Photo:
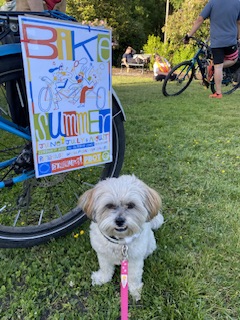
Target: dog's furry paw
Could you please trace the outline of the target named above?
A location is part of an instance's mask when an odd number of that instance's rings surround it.
[[[133,287],[129,286],[129,290],[131,294],[131,295],[135,301],[137,301],[141,300],[141,294],[143,283],[141,283],[140,286],[136,287]]]
[[[132,297],[136,302],[141,300],[141,289],[140,291],[136,290],[136,291],[131,293]]]
[[[160,212],[150,221],[152,230],[156,230],[161,227],[161,226],[164,222],[164,218],[162,214]]]
[[[106,283],[110,281],[111,279],[112,278],[108,276],[110,275],[103,272],[100,269],[99,271],[93,272],[91,276],[92,282],[93,287],[95,285],[101,285]]]

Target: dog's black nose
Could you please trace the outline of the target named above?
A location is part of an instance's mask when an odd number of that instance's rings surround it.
[[[116,225],[120,227],[122,227],[124,225],[125,221],[126,220],[122,217],[120,216],[116,218],[115,221]]]

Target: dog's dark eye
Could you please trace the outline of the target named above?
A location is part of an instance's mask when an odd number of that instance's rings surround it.
[[[110,203],[106,205],[106,208],[109,209],[115,209],[116,207],[114,204]]]
[[[135,206],[135,204],[131,202],[127,204],[127,208],[129,209],[133,209]]]

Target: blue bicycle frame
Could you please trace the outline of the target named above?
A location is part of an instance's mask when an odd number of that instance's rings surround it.
[[[28,128],[26,129],[22,128],[11,122],[2,117],[0,117],[0,129],[1,129],[19,137],[20,137],[29,141],[31,141],[31,136]],[[19,182],[22,182],[30,178],[34,177],[34,170],[32,170],[21,174],[21,175],[17,176],[13,178],[0,183],[0,188],[8,187],[13,185]],[[0,169],[10,166],[15,162],[17,158],[15,157],[4,162],[0,162]]]

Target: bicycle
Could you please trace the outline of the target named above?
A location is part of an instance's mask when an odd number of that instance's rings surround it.
[[[29,247],[43,243],[57,237],[65,235],[87,220],[85,213],[76,205],[80,194],[96,184],[99,180],[118,176],[124,160],[125,142],[124,122],[126,118],[121,103],[113,89],[112,94],[112,129],[113,157],[112,162],[102,165],[87,167],[82,169],[40,178],[35,178],[32,147],[28,113],[26,90],[24,80],[24,73],[18,29],[18,15],[25,12],[1,12],[0,17],[0,40],[2,44],[0,48],[1,61],[0,66],[0,188],[0,247],[4,248],[17,247]],[[52,11],[47,11],[43,13],[30,13],[50,18],[55,18],[75,21],[75,19],[61,13]],[[100,138],[105,139],[104,135]]]
[[[64,88],[57,91],[51,88],[55,86],[54,82],[50,79],[48,77],[44,76],[45,77],[41,77],[41,80],[45,82],[45,86],[41,88],[40,93],[39,91],[38,103],[39,109],[43,112],[48,112],[51,108],[53,104],[55,109],[58,109],[58,101],[62,101],[62,97],[69,99],[71,98],[72,100],[76,99],[77,101],[77,95],[78,97],[80,90],[81,92],[81,86],[78,84],[71,84],[68,88],[69,93],[64,93],[63,90]]]
[[[184,61],[178,64],[170,70],[164,81],[162,88],[162,92],[164,96],[175,96],[179,95],[186,90],[191,83],[194,78],[201,79],[204,86],[211,88],[212,93],[216,92],[214,79],[214,75],[209,81],[208,78],[208,73],[207,69],[210,64],[212,59],[211,50],[207,43],[194,37],[190,37],[190,39],[194,40],[198,47],[198,49],[192,59]],[[231,94],[239,87],[240,83],[238,77],[236,80],[235,74],[236,70],[240,68],[240,62],[238,61],[232,67],[223,69],[222,92],[224,94]],[[197,70],[201,71],[200,72],[199,77],[197,75]]]

